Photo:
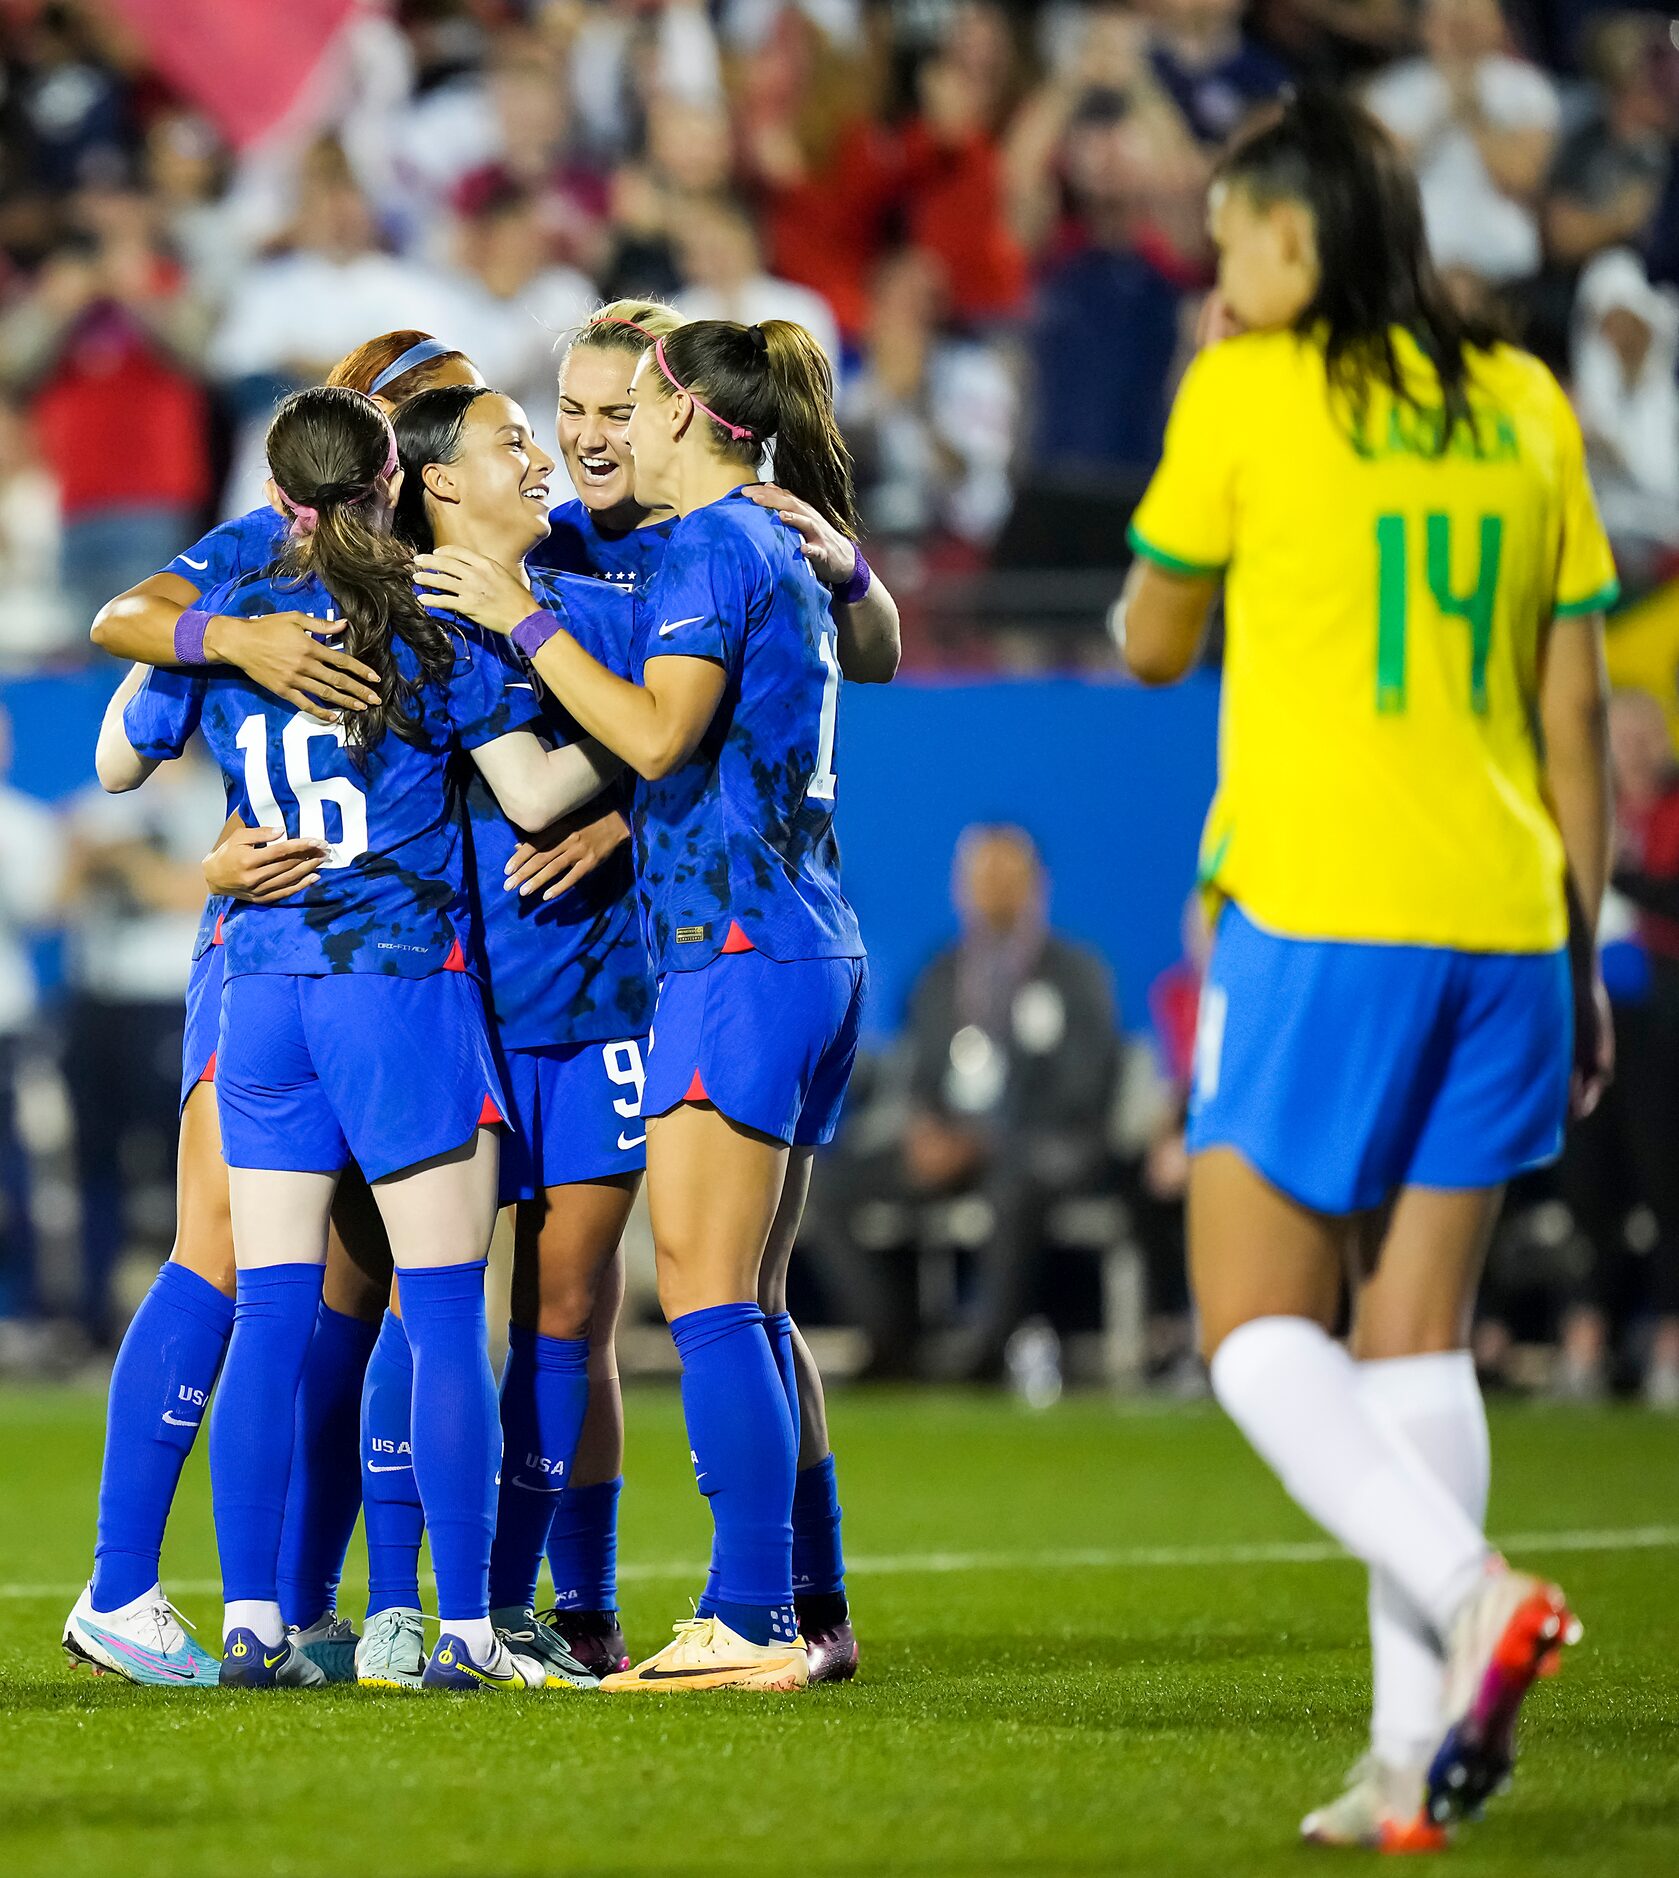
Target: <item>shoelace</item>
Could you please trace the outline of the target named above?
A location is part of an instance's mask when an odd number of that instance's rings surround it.
[[[166,1655],[172,1653],[177,1646],[169,1640],[169,1625],[174,1624],[179,1632],[187,1628],[196,1628],[172,1603],[167,1597],[163,1597],[148,1607],[146,1613],[156,1626],[159,1653]],[[184,1647],[186,1639],[182,1633],[180,1647]]]

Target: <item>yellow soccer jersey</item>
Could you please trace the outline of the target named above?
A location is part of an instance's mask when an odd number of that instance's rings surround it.
[[[1331,411],[1321,345],[1286,332],[1243,336],[1206,349],[1190,366],[1174,404],[1163,459],[1133,519],[1132,546],[1171,571],[1225,574],[1227,636],[1221,713],[1219,786],[1203,839],[1202,877],[1266,928],[1294,936],[1518,952],[1551,950],[1567,936],[1561,838],[1543,802],[1534,728],[1543,642],[1553,616],[1605,608],[1617,594],[1613,561],[1591,495],[1578,427],[1557,382],[1533,356],[1507,347],[1473,355],[1474,437],[1460,425],[1443,457],[1430,454],[1439,422],[1375,387],[1362,423]],[[1398,335],[1406,371],[1438,402],[1438,380],[1407,335]]]

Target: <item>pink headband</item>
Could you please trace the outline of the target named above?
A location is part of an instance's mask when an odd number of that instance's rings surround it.
[[[755,433],[751,428],[737,425],[722,417],[699,399],[689,388],[681,383],[669,366],[665,356],[664,341],[662,337],[655,340],[654,351],[657,364],[662,374],[673,388],[689,397],[693,405],[737,441],[755,439]]]
[[[379,481],[388,481],[398,467],[399,455],[394,429],[381,411],[388,439],[387,457],[383,468],[374,482],[358,494],[348,499],[347,506],[366,500],[372,494]],[[294,534],[305,535],[313,531],[319,524],[319,511],[314,507],[294,501],[276,482],[276,488],[294,520]]]

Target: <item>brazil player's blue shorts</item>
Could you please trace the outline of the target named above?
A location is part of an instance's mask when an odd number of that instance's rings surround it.
[[[372,1182],[461,1147],[481,1124],[501,1121],[506,1108],[476,981],[465,972],[446,970],[416,979],[362,973],[310,976],[264,973],[236,974],[225,983],[216,1082],[225,1160],[230,1167],[335,1173],[353,1158]]]
[[[1381,1205],[1402,1185],[1459,1190],[1492,1187],[1555,1159],[1561,1150],[1572,1062],[1572,995],[1567,953],[1485,954],[1430,947],[1304,940],[1268,933],[1230,904],[1222,913],[1202,995],[1188,1131],[1190,1150],[1233,1147],[1274,1186],[1313,1210],[1340,1215]]]
[[[857,957],[778,962],[756,951],[722,952],[701,969],[665,973],[660,979],[650,1041],[644,1114],[656,1118],[687,1100],[706,1100],[735,1122],[798,1147],[825,1144],[833,1139],[857,1050],[867,983],[866,961]]]
[[[182,1109],[198,1083],[215,1080],[224,978],[225,950],[219,943],[206,948],[192,964],[186,994],[180,1103]]]
[[[641,1115],[647,1045],[644,1036],[502,1052],[500,1061],[507,1127],[502,1140],[500,1204],[534,1198],[545,1188],[639,1172],[645,1169],[645,1128]]]

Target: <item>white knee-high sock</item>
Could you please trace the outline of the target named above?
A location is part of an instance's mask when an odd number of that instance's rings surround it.
[[[1353,1359],[1314,1322],[1296,1316],[1252,1319],[1225,1338],[1212,1360],[1210,1376],[1217,1398],[1299,1505],[1354,1555],[1386,1572],[1441,1634],[1478,1579],[1488,1554],[1483,1534],[1454,1499],[1364,1405]]]
[[[1356,1366],[1358,1389],[1370,1413],[1409,1448],[1478,1526],[1484,1526],[1490,1471],[1489,1441],[1484,1406],[1470,1353],[1456,1351],[1363,1362]],[[1371,1569],[1369,1607],[1373,1678],[1372,1749],[1388,1765],[1411,1767],[1426,1761],[1440,1739],[1444,1670],[1438,1644],[1428,1622],[1384,1569]]]

